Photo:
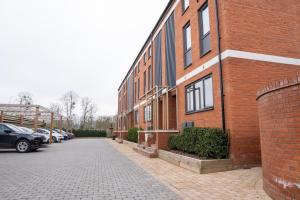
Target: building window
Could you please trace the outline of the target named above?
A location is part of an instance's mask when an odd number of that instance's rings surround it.
[[[148,59],[150,59],[152,55],[152,50],[151,46],[149,46],[148,51]]]
[[[182,12],[184,13],[187,9],[189,6],[189,0],[182,0]]]
[[[191,35],[191,29],[189,21],[184,27],[183,30],[184,52],[184,66],[186,67],[192,64],[192,52]]]
[[[135,82],[134,85],[134,101],[136,104],[137,98],[137,82]]]
[[[200,54],[201,56],[206,54],[207,53],[211,50],[210,43],[210,27],[209,10],[207,2],[199,11],[200,30]]]
[[[151,88],[152,90],[152,69],[151,64],[148,69],[148,92]]]
[[[186,112],[189,113],[200,111],[213,108],[214,105],[213,100],[213,86],[212,77],[211,75],[197,81],[186,87]]]
[[[140,79],[138,79],[137,93],[138,100],[140,97]]]
[[[150,105],[148,105],[144,107],[144,121],[147,122],[151,121],[152,119],[152,106]]]
[[[144,66],[146,63],[146,53],[145,52],[143,56]]]
[[[135,124],[139,124],[139,111],[137,109],[135,112],[135,122],[134,120]]]
[[[138,74],[140,71],[140,63],[139,61],[137,66]]]
[[[143,86],[144,95],[146,93],[146,89],[147,79],[147,71],[144,71],[144,88]]]

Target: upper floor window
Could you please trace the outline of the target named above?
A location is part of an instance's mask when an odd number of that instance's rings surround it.
[[[211,108],[213,108],[214,104],[213,101],[213,87],[212,76],[208,76],[208,77],[203,78],[192,84],[187,87],[186,88],[186,112],[189,113],[203,110]]]
[[[152,69],[151,64],[148,69],[148,92],[151,88],[152,90]]]
[[[207,53],[211,50],[210,43],[210,27],[209,10],[208,5],[207,3],[203,5],[203,6],[199,11],[200,30],[200,52],[201,56],[206,54]]]
[[[138,83],[137,88],[137,97],[139,100],[140,96],[140,79],[138,79],[138,81],[137,85]]]
[[[152,55],[152,50],[151,46],[149,46],[148,51],[148,59],[150,59]]]
[[[144,88],[143,86],[144,95],[146,93],[146,89],[147,79],[147,74],[146,76],[147,72],[145,69],[144,74]]]
[[[182,12],[185,12],[189,6],[189,0],[182,0]]]
[[[139,74],[140,70],[140,62],[139,60],[137,67],[137,71]]]
[[[143,56],[144,66],[146,63],[146,53],[145,52]]]
[[[184,27],[183,30],[183,37],[184,53],[184,66],[186,67],[192,64],[192,51],[191,34],[191,29],[189,21]]]

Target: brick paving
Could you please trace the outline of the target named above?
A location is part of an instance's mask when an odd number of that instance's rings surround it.
[[[0,200],[7,200],[75,200],[80,199],[93,200],[119,200],[123,199],[134,200],[160,200],[174,200],[180,198],[169,188],[165,186],[134,162],[122,153],[118,151],[109,144],[109,140],[101,139],[76,139],[62,144],[54,144],[48,147],[35,152],[24,154],[17,153],[13,150],[0,150]]]
[[[158,158],[154,159],[150,159],[142,156],[133,151],[132,148],[124,144],[119,144],[110,140],[106,140],[114,147],[140,166],[158,180],[167,186],[176,193],[183,199],[190,200],[260,200],[258,199],[267,200],[271,200],[262,189],[262,181],[261,168],[259,167],[254,168],[207,174],[198,174],[171,164]]]

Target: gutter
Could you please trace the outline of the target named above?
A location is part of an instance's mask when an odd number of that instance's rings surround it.
[[[226,131],[226,124],[225,113],[224,96],[225,96],[224,93],[223,75],[223,70],[221,54],[221,43],[220,30],[218,5],[218,0],[214,0],[215,4],[216,22],[217,33],[218,49],[218,54],[219,72],[220,87],[221,99],[221,109],[222,127],[223,131]]]

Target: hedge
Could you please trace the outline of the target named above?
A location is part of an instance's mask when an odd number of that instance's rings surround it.
[[[127,140],[133,142],[137,143],[138,141],[138,130],[140,129],[136,128],[132,128],[128,130],[128,136]]]
[[[216,159],[227,158],[229,150],[228,143],[229,139],[228,134],[223,132],[220,128],[186,128],[181,135],[176,135],[170,136],[169,141],[169,147],[173,150],[177,150],[192,154],[197,154],[201,158],[211,158]]]
[[[90,130],[83,130],[79,129],[77,130],[73,130],[73,132],[76,138],[77,137],[106,137],[107,135],[106,131]]]

